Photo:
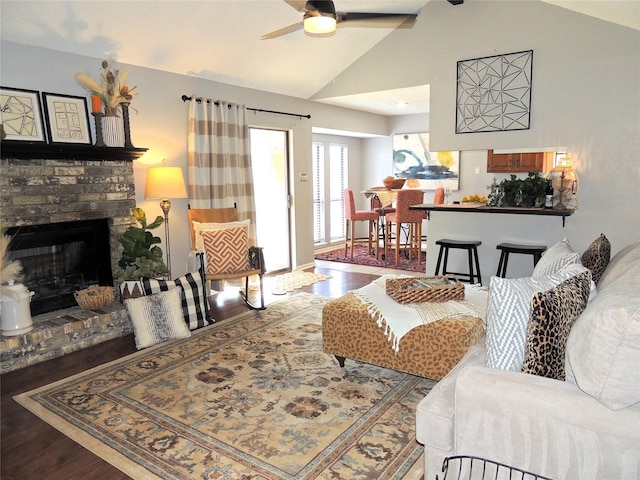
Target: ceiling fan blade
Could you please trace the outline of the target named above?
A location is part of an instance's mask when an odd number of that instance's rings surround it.
[[[285,0],[283,1],[296,10],[302,13],[306,12],[305,11],[306,0]]]
[[[303,29],[303,22],[298,22],[269,33],[261,36],[261,39],[271,39],[286,35]]]
[[[342,12],[341,12],[337,14],[338,26],[368,27],[375,28],[411,28],[415,23],[417,18],[417,14],[401,14],[379,13]]]

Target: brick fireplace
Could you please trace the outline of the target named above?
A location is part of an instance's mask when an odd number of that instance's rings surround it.
[[[0,170],[0,220],[5,228],[100,219],[107,219],[112,271],[120,257],[120,246],[118,238],[132,222],[130,211],[135,205],[135,192],[133,170],[133,160],[143,154],[147,149],[132,149],[97,147],[86,145],[52,145],[23,142],[2,142]],[[89,312],[76,306],[35,316],[33,331],[17,337],[1,337],[0,350],[1,373],[71,352],[90,345],[131,332],[131,326],[125,310],[118,301],[104,312]]]

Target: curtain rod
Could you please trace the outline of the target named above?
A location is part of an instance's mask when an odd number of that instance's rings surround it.
[[[307,115],[269,110],[246,107],[249,111],[275,114],[279,115],[283,115],[299,117],[300,119],[305,118],[310,119],[312,115],[308,114]],[[185,102],[192,99],[186,95],[182,95],[181,99]],[[202,102],[202,98],[199,97],[195,99],[198,103]],[[219,102],[214,102],[215,105],[219,105]],[[208,104],[211,101],[207,100]]]

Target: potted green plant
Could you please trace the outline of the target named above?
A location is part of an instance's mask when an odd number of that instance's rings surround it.
[[[491,193],[490,204],[498,206],[506,206],[530,208],[533,207],[540,207],[544,205],[547,179],[540,174],[540,172],[529,172],[526,178],[519,178],[513,174],[507,179],[502,180],[498,185],[496,193]]]
[[[157,245],[161,243],[161,238],[153,235],[150,231],[163,224],[164,220],[161,216],[157,216],[153,222],[148,224],[145,212],[140,208],[133,208],[132,214],[139,225],[132,225],[120,236],[119,241],[123,248],[122,254],[115,272],[117,281],[120,285],[121,299],[140,296],[142,292],[139,283],[141,277],[155,278],[163,276],[169,271],[163,259],[162,249]]]

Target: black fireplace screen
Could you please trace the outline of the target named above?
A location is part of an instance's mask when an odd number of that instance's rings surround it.
[[[23,282],[34,294],[31,301],[31,314],[36,315],[77,305],[73,293],[93,284],[106,285],[113,285],[111,266],[111,249],[109,239],[108,219],[90,220],[7,228],[7,234],[13,238],[9,246],[9,257],[13,260],[19,260],[23,268]]]

